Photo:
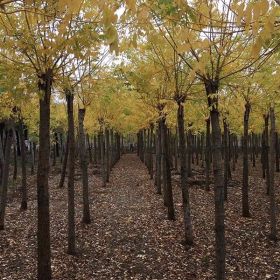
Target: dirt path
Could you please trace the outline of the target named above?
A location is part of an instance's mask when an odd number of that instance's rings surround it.
[[[124,280],[128,279],[151,280],[207,280],[214,279],[215,240],[214,235],[214,205],[213,190],[207,192],[200,186],[192,186],[190,190],[191,209],[195,241],[195,246],[186,251],[181,242],[183,238],[181,192],[175,180],[173,184],[176,220],[168,221],[165,207],[163,205],[162,197],[156,194],[153,182],[149,178],[146,168],[136,155],[126,153],[115,166],[110,177],[110,182],[105,188],[101,186],[100,176],[90,167],[89,172],[92,224],[82,225],[82,187],[78,177],[76,183],[76,229],[78,256],[70,256],[66,254],[67,240],[67,188],[58,189],[59,173],[53,167],[50,177],[50,194],[52,261],[53,280]],[[226,223],[227,257],[226,261],[227,279],[242,280],[279,279],[280,261],[280,250],[279,243],[274,243],[268,240],[269,226],[268,211],[269,207],[268,198],[264,193],[265,187],[258,168],[251,171],[250,184],[250,201],[252,218],[241,218],[241,189],[239,168],[234,174],[233,186],[229,188],[229,200],[226,204]],[[17,192],[10,190],[6,219],[6,229],[0,233],[0,280],[36,280],[36,208],[36,177],[29,179],[29,199],[28,210],[24,212],[19,211],[20,201],[19,195],[10,195]]]
[[[110,177],[110,182],[105,189],[99,189],[96,195],[98,197],[94,215],[95,219],[92,228],[93,237],[86,241],[91,243],[88,247],[85,242],[81,247],[87,247],[90,254],[95,256],[94,260],[90,260],[87,264],[91,267],[87,277],[82,279],[185,279],[188,275],[192,277],[186,279],[193,279],[193,274],[188,271],[186,267],[182,262],[186,261],[186,256],[180,261],[180,255],[185,254],[183,246],[178,241],[178,229],[172,230],[174,222],[167,221],[162,201],[155,193],[153,182],[149,180],[146,168],[135,155],[128,154],[123,156],[119,163],[116,165]],[[102,212],[97,210],[102,208]]]

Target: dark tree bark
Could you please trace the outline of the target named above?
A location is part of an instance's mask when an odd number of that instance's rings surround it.
[[[98,158],[97,156],[98,162],[98,163],[102,164],[102,154],[104,138],[103,137],[103,133],[101,130],[98,134],[98,147],[97,152]]]
[[[193,151],[192,144],[192,133],[190,129],[189,129],[187,133],[187,148],[186,152],[187,154],[187,169],[188,177],[191,177],[192,175],[192,149]],[[189,124],[189,126],[190,128],[192,124]]]
[[[105,154],[106,170],[106,180],[107,184],[109,182],[110,168],[110,142],[109,131],[106,127],[105,129]]]
[[[92,163],[93,163],[92,147],[92,146],[88,132],[86,135],[87,143],[89,158],[89,162]]]
[[[79,146],[80,160],[80,164],[82,172],[83,193],[83,215],[82,222],[88,224],[91,222],[90,213],[89,202],[89,198],[88,177],[88,164],[87,160],[85,142],[84,123],[85,113],[85,109],[79,109],[78,115],[79,123]]]
[[[228,194],[228,190],[229,172],[229,151],[228,147],[229,143],[229,131],[227,121],[226,119],[223,120],[224,132],[224,200],[227,201]]]
[[[18,147],[19,138],[18,140],[18,134],[16,130],[16,129],[13,130],[14,134],[13,151],[13,156],[14,162],[13,167],[14,165],[13,174],[13,181],[15,181],[17,180],[18,170],[18,162],[17,157],[21,155],[20,150],[20,143]]]
[[[107,186],[106,185],[107,179],[106,171],[106,167],[105,150],[105,139],[103,131],[102,130],[99,134],[100,147],[101,163],[101,169],[102,177],[103,187]]]
[[[280,172],[279,156],[279,141],[278,134],[279,133],[275,132],[275,152],[276,156],[275,154],[276,159],[275,157],[276,172]]]
[[[14,162],[13,177],[13,181],[16,181],[17,179],[18,168],[17,153],[16,142],[15,140],[13,147],[13,152]],[[14,136],[15,138],[16,140],[16,136]],[[16,133],[13,134],[16,135]]]
[[[153,168],[153,124],[151,124],[150,126],[150,130],[149,147],[149,170],[150,178],[152,181],[153,177],[153,171],[154,173]]]
[[[31,155],[31,175],[34,175],[35,171],[35,162],[36,148],[36,144],[33,142],[30,143]]]
[[[249,118],[251,107],[250,103],[246,102],[245,106],[244,119],[244,125],[243,146],[243,175],[242,196],[242,216],[245,217],[250,217],[249,204],[249,197],[248,193],[249,189],[248,178],[248,136],[249,122]]]
[[[5,220],[5,214],[7,199],[8,184],[9,174],[10,157],[13,138],[13,130],[11,126],[11,124],[7,123],[7,132],[5,149],[4,156],[4,161],[3,170],[2,181],[0,187],[0,195],[1,193],[0,200],[0,230],[4,230]]]
[[[267,188],[266,192],[268,196],[270,192],[269,187],[270,189],[270,176],[269,172],[270,168],[269,155],[269,114],[268,114],[264,115],[265,126],[264,129],[264,159],[263,157],[265,169],[265,175]],[[274,167],[274,164],[273,165]]]
[[[176,126],[176,132],[174,138],[174,167],[176,174],[178,171],[178,130]]]
[[[50,237],[50,227],[49,204],[49,189],[48,182],[49,166],[50,144],[50,104],[51,90],[53,77],[52,70],[49,68],[46,72],[39,76],[39,80],[38,84],[39,88],[44,94],[42,99],[40,99],[40,113],[39,136],[39,151],[38,158],[37,181],[37,191],[38,213],[38,229],[37,233],[38,251],[38,279],[43,280],[51,280],[51,260]]]
[[[261,137],[261,156],[262,172],[262,176],[264,180],[266,177],[266,168],[267,162],[265,161],[266,159],[266,151],[265,130],[264,130]]]
[[[69,150],[69,137],[67,133],[67,136],[65,148],[64,156],[62,165],[61,176],[59,184],[59,188],[63,188],[65,180],[67,167],[68,158]]]
[[[274,187],[275,181],[275,151],[275,116],[274,109],[272,106],[270,109],[270,121],[271,125],[270,134],[270,148],[269,146],[270,170],[269,174],[270,176],[270,184],[269,188],[270,200],[270,238],[273,240],[277,240],[277,228],[276,213],[275,192],[275,185]]]
[[[75,162],[75,139],[74,116],[74,112],[73,108],[74,96],[71,90],[66,90],[67,110],[68,120],[68,124],[69,152],[68,175],[68,191],[67,189],[68,195],[68,246],[67,253],[71,255],[76,255],[75,232],[75,203],[74,199],[75,195],[74,184]]]
[[[253,144],[252,149],[252,153],[253,167],[257,166],[256,165],[256,136],[253,132],[252,134],[252,146]]]
[[[156,134],[156,180],[157,194],[161,194],[162,193],[161,188],[162,183],[161,176],[162,178],[161,166],[162,162],[161,164],[161,132],[160,121],[158,121],[158,124]]]
[[[219,85],[217,81],[209,80],[205,80],[205,86],[208,99],[208,104],[210,108],[210,115],[212,131],[213,170],[214,178],[214,186],[215,208],[215,220],[216,260],[216,280],[225,280],[225,256],[226,252],[225,247],[225,228],[224,221],[225,217],[224,202],[224,193],[222,155],[221,131],[219,121],[218,99],[217,95]]]
[[[165,122],[165,118],[161,118],[161,138],[162,154],[161,159],[162,157],[162,164],[163,168],[162,173],[163,171],[164,185],[164,200],[166,207],[167,205],[168,213],[168,219],[171,220],[175,220],[175,213],[174,209],[173,196],[171,180],[171,174],[170,163],[169,152],[168,141],[167,128]]]
[[[98,158],[98,152],[97,141],[97,137],[98,136],[94,135],[93,142],[93,150],[94,148],[93,153],[93,163],[96,164],[97,164]]]
[[[206,150],[205,154],[206,164],[206,170],[205,168],[206,174],[206,190],[209,191],[210,191],[210,172],[211,158],[210,160],[211,155],[210,138],[211,137],[210,130],[210,116],[206,121]]]
[[[185,242],[188,246],[193,244],[193,234],[191,218],[190,203],[188,185],[188,181],[187,183],[188,177],[186,163],[186,151],[185,136],[184,113],[184,108],[183,104],[179,101],[178,100],[177,121],[178,125],[179,143],[179,147],[181,163],[180,165],[181,169],[181,181],[182,197],[184,217],[185,238]]]
[[[24,126],[22,118],[19,123],[19,134],[21,146],[21,168],[22,172],[21,181],[21,191],[22,195],[21,206],[21,210],[26,210],[27,208],[27,186],[26,167],[26,151],[24,135]]]

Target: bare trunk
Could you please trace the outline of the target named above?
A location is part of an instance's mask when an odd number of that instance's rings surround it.
[[[38,229],[37,233],[38,251],[38,273],[37,280],[51,280],[51,260],[50,237],[50,227],[49,204],[49,188],[48,184],[49,166],[50,144],[50,102],[52,82],[52,73],[49,69],[46,74],[41,75],[38,85],[39,85],[39,89],[43,91],[44,95],[42,99],[40,99],[40,113],[39,136],[39,153],[38,158],[37,181],[37,190],[38,212]]]
[[[229,148],[228,150],[229,142],[229,134],[227,120],[225,119],[223,120],[224,130],[224,200],[227,201],[228,191],[229,171]]]
[[[73,105],[74,97],[73,93],[69,90],[67,90],[66,93],[67,106],[68,122],[69,153],[68,176],[68,248],[67,253],[71,255],[76,255],[75,236],[75,203],[74,199],[75,195],[74,184],[75,160],[75,147],[74,118]]]
[[[186,165],[186,146],[185,142],[184,119],[184,107],[182,103],[178,103],[177,120],[178,125],[179,143],[179,148],[181,163],[180,165],[181,169],[181,181],[182,197],[184,217],[185,239],[186,244],[188,245],[192,245],[193,243],[193,234],[191,218],[189,193],[187,179],[188,181],[188,177]]]
[[[89,204],[89,198],[88,177],[88,164],[86,155],[85,140],[84,125],[85,109],[79,109],[79,115],[78,113],[79,123],[79,146],[80,160],[80,164],[82,172],[83,193],[83,217],[82,219],[83,223],[89,224],[91,222]]]
[[[214,186],[215,208],[215,230],[216,252],[216,280],[225,280],[225,253],[226,255],[225,246],[225,228],[224,221],[225,217],[224,202],[224,194],[223,173],[222,156],[221,131],[219,122],[218,99],[217,95],[218,93],[218,82],[214,81],[205,81],[206,92],[207,94],[209,106],[211,108],[210,115],[212,130],[213,171],[214,177]]]
[[[168,219],[170,220],[174,220],[175,218],[175,213],[174,209],[173,196],[171,180],[170,160],[169,156],[168,137],[167,132],[167,128],[165,123],[165,119],[161,119],[161,136],[162,156],[162,160],[164,184],[164,200],[166,207],[167,205],[168,213]]]
[[[244,119],[244,125],[243,146],[243,175],[242,196],[242,216],[245,217],[250,217],[249,204],[249,200],[248,191],[249,187],[248,180],[248,138],[249,120],[249,116],[251,108],[250,102],[246,102],[245,106]]]
[[[105,146],[104,133],[102,132],[100,132],[99,137],[100,148],[101,162],[101,169],[102,177],[103,187],[107,186],[106,185],[107,177],[106,172],[106,168],[105,151]]]
[[[275,191],[275,185],[274,187],[275,181],[275,151],[275,116],[274,109],[272,106],[270,109],[270,121],[271,125],[270,134],[270,146],[269,150],[270,164],[270,185],[269,189],[270,199],[270,238],[273,240],[277,240],[277,229],[276,225],[277,225],[276,216],[276,212]]]
[[[161,188],[162,179],[161,181],[162,174],[161,169],[161,136],[160,132],[161,132],[160,126],[160,122],[158,122],[158,125],[156,133],[156,180],[157,194],[161,194],[162,193]]]
[[[2,181],[0,187],[0,195],[1,193],[0,200],[0,230],[4,230],[5,218],[5,214],[7,199],[8,184],[9,174],[10,157],[13,138],[13,130],[10,126],[10,124],[7,124],[7,132],[5,149],[3,170]]]
[[[211,135],[210,134],[210,116],[206,121],[206,150],[205,154],[206,164],[206,190],[209,191],[210,191],[210,169],[211,161],[210,157],[211,153],[210,140]]]
[[[21,210],[26,210],[27,208],[27,186],[26,167],[26,151],[24,135],[24,127],[23,120],[20,120],[19,129],[19,134],[21,146],[21,167],[22,171],[21,182],[21,191],[22,195],[21,206]]]

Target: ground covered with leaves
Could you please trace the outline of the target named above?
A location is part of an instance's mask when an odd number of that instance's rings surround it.
[[[162,197],[156,194],[154,184],[149,178],[146,168],[134,154],[125,154],[111,172],[110,183],[105,187],[101,186],[100,176],[94,167],[89,168],[92,224],[82,225],[82,205],[81,186],[78,173],[76,180],[76,230],[78,254],[74,256],[66,255],[67,239],[67,188],[58,189],[59,174],[53,167],[50,178],[50,186],[52,263],[53,279],[97,279],[159,279],[214,279],[215,240],[214,235],[214,200],[212,187],[210,192],[205,191],[201,183],[201,168],[196,165],[190,192],[195,243],[193,247],[187,249],[183,244],[183,232],[181,194],[178,184],[178,176],[174,172],[173,183],[176,217],[176,221],[168,221]],[[228,200],[226,204],[226,242],[227,258],[226,263],[227,279],[280,279],[280,244],[269,240],[269,199],[265,192],[265,182],[260,176],[260,167],[251,170],[250,185],[250,194],[251,218],[241,218],[241,190],[242,170],[239,166],[234,173],[229,189]],[[0,280],[23,280],[36,279],[36,204],[35,177],[31,177],[29,181],[30,197],[28,210],[24,212],[19,211],[20,199],[18,193],[12,187],[10,191],[6,217],[6,229],[0,233]],[[279,205],[279,193],[277,184],[277,200]]]

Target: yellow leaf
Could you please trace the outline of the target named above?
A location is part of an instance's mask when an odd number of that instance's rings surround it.
[[[184,43],[184,44],[178,46],[177,48],[177,52],[180,53],[184,53],[189,51],[190,49],[190,45],[188,43]]]

